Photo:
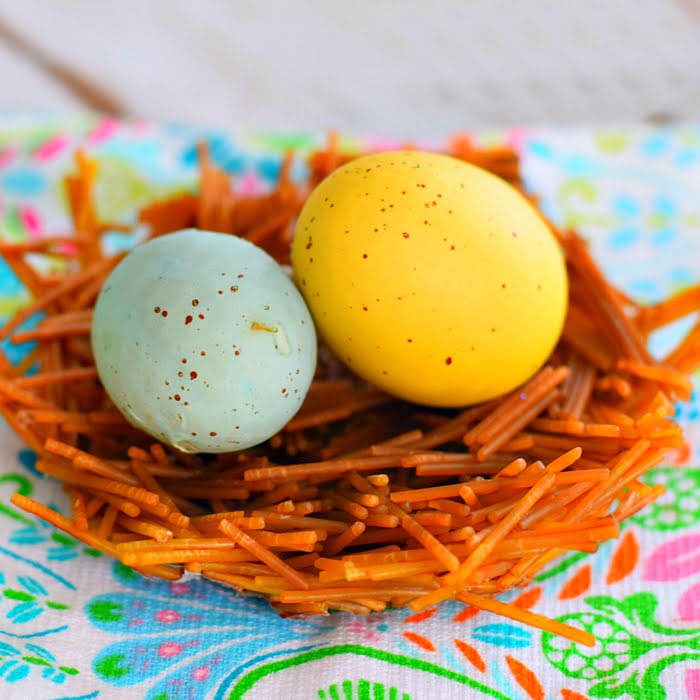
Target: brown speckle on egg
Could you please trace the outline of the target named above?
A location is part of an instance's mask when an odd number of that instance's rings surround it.
[[[451,365],[453,361],[452,357],[448,356],[445,360],[445,364],[449,366],[450,365]]]

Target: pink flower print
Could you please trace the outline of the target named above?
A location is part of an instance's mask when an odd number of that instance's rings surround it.
[[[363,147],[368,151],[387,151],[400,150],[405,145],[403,141],[378,138],[369,138],[364,141]]]
[[[521,150],[523,144],[530,132],[530,130],[525,128],[513,128],[508,130],[506,137],[506,142],[513,148],[517,150]]]
[[[27,206],[19,207],[19,217],[22,225],[28,233],[30,239],[35,239],[40,237],[42,232],[42,225],[40,216],[38,212],[32,208]]]
[[[209,675],[209,667],[201,666],[202,667],[195,668],[192,675],[195,680],[199,681],[203,681],[207,679]]]
[[[158,653],[161,657],[168,658],[176,656],[182,652],[183,646],[180,644],[173,642],[162,643],[158,650]]]
[[[59,253],[67,254],[68,255],[77,253],[78,248],[75,244],[71,243],[66,243],[56,248]]]
[[[647,581],[657,581],[661,582],[674,581],[690,576],[700,571],[700,533],[682,536],[665,543],[654,550],[645,563],[643,579]]]
[[[172,582],[170,585],[170,592],[175,595],[184,595],[188,594],[192,592],[190,587],[188,583],[182,582]]]
[[[700,669],[688,669],[685,674],[685,687],[687,694],[689,700],[700,700]]]
[[[65,135],[59,135],[46,141],[38,147],[34,154],[34,158],[39,161],[42,162],[48,161],[59,155],[69,144],[69,138]]]
[[[695,621],[700,620],[700,581],[685,591],[680,598],[678,602],[678,611],[681,619],[688,621]]]
[[[366,632],[367,628],[364,623],[356,622],[351,622],[346,626],[347,631],[354,633],[362,634]]]
[[[360,635],[364,640],[372,642],[378,642],[379,638],[371,627],[362,623],[356,622],[350,622],[346,628],[348,632]]]
[[[238,194],[245,195],[254,195],[259,194],[262,190],[262,185],[260,180],[254,172],[245,172],[238,180],[235,190]]]
[[[105,119],[96,125],[96,127],[86,136],[86,142],[92,145],[100,143],[108,139],[117,131],[119,122],[115,119]]]
[[[8,146],[0,150],[0,167],[3,167],[8,164],[14,159],[17,154],[17,150],[12,146]]]
[[[156,615],[156,618],[159,622],[168,623],[178,622],[181,617],[180,613],[169,609],[159,611]]]

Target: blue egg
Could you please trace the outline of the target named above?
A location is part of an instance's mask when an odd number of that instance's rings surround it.
[[[92,329],[92,345],[99,376],[109,396],[131,424],[185,452],[229,452],[257,445],[278,432],[300,408],[315,373],[317,344],[313,322],[302,297],[283,269],[263,249],[235,236],[189,229],[154,239],[134,249],[115,269],[104,285],[96,304]]]

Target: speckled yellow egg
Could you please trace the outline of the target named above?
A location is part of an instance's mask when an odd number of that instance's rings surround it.
[[[433,406],[455,407],[482,401],[505,393],[528,379],[546,361],[561,333],[567,305],[567,272],[560,247],[536,209],[515,189],[495,175],[450,157],[432,153],[408,151],[383,153],[357,158],[334,172],[313,191],[299,216],[292,251],[293,272],[323,339],[345,364],[364,379],[403,399]]]

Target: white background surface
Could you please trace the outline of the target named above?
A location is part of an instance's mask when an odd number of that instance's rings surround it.
[[[0,20],[36,48],[108,92],[128,115],[213,125],[301,130],[334,127],[350,131],[407,136],[440,134],[466,127],[532,123],[639,121],[663,114],[686,119],[700,119],[700,0],[373,0],[267,0],[0,0]],[[50,78],[25,55],[0,42],[0,109],[75,109],[82,102]]]

